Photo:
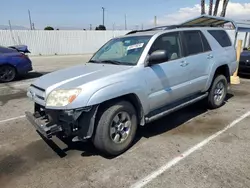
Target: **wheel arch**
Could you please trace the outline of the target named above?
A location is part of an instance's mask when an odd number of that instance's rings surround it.
[[[223,64],[225,65],[218,66],[211,75],[211,76],[208,83],[207,88],[209,90],[211,89],[214,79],[219,75],[224,75],[226,78],[229,85],[230,81],[230,70],[228,65],[227,64]]]
[[[144,113],[143,107],[139,98],[135,93],[130,93],[128,94],[127,94],[117,97],[107,100],[99,104],[98,111],[103,109],[107,106],[113,103],[124,100],[131,103],[135,109],[137,114],[136,114],[140,125],[144,125],[145,124]]]

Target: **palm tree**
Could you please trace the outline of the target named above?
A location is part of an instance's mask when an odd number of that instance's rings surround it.
[[[217,16],[218,9],[220,1],[221,0],[216,0],[214,10],[213,16]]]
[[[201,0],[201,15],[204,14],[205,14],[205,0]]]
[[[226,11],[229,0],[224,0],[223,2],[223,6],[221,14],[221,17],[225,17],[226,13]]]
[[[213,1],[213,0],[208,1],[210,2],[209,5],[209,15],[212,15]]]

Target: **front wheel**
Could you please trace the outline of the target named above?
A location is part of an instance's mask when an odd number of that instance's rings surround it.
[[[218,108],[223,105],[223,103],[227,94],[228,83],[226,77],[223,75],[218,75],[214,80],[212,84],[212,86],[209,92],[208,100],[208,104],[209,108],[213,109]]]
[[[96,130],[93,141],[95,147],[103,152],[108,155],[118,155],[122,153],[128,149],[132,143],[134,139],[136,133],[137,127],[137,118],[135,109],[132,104],[126,101],[121,101],[116,103],[108,105],[99,115]]]
[[[16,71],[14,67],[7,65],[2,65],[4,66],[0,66],[0,82],[8,82],[13,81],[16,77]]]

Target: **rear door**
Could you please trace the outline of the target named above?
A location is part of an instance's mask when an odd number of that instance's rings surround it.
[[[212,50],[208,42],[203,33],[199,30],[188,30],[182,32],[182,38],[185,48],[185,52],[186,52],[185,56],[189,69],[190,90],[194,94],[198,93],[204,90],[209,76],[209,71],[211,67],[214,62],[214,58]]]
[[[230,70],[231,74],[235,71],[237,66],[236,59],[236,52],[235,48],[226,31],[221,29],[210,29],[206,31],[216,40],[218,47],[215,46],[216,50],[215,55],[217,63],[222,65],[224,64],[228,64],[231,69]]]

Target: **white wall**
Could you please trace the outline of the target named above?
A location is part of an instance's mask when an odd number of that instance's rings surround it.
[[[0,30],[0,45],[6,46],[20,44],[26,44],[31,52],[30,56],[31,55],[54,55],[83,54],[93,53],[107,41],[112,38],[118,36],[125,34],[130,31],[99,31],[91,30],[93,31],[75,30],[68,30],[64,31],[60,30],[49,31],[39,30],[32,31],[28,30],[15,30],[11,32],[8,30]],[[234,30],[227,31],[234,42],[235,34]],[[239,33],[237,39],[243,39],[244,41],[245,33]]]
[[[31,31],[29,30],[14,30],[11,32],[8,30],[0,30],[0,45],[5,46],[20,44],[26,44],[31,52],[30,56],[31,55],[39,55],[39,54],[43,55],[66,54],[64,55],[71,54],[84,54],[93,53],[107,41],[112,38],[117,36],[126,34],[129,31],[97,31],[71,30],[61,31],[56,30],[52,31],[36,30]]]

